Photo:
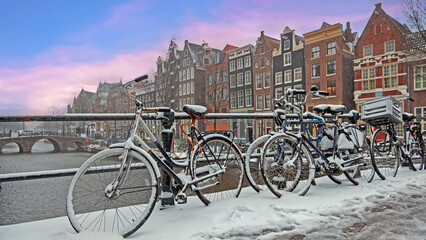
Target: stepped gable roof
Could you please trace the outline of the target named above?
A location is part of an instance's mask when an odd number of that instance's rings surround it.
[[[407,38],[407,50],[410,51],[415,51],[420,50],[425,51],[426,49],[426,42],[424,36],[426,36],[426,30],[423,30],[425,31],[411,33],[407,35],[406,40]]]

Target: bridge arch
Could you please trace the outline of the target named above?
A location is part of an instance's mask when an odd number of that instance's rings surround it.
[[[62,149],[59,143],[56,139],[48,137],[41,137],[38,139],[33,139],[35,140],[31,142],[29,148],[30,146],[30,152],[34,152],[34,146],[39,142],[43,140],[46,140],[50,142],[50,143],[53,147],[53,152],[59,152],[64,150]]]
[[[19,153],[23,153],[24,151],[24,146],[18,141],[8,141],[10,142],[2,143],[0,145],[0,153],[3,153],[4,149],[6,146],[7,145],[12,144],[16,144],[18,147],[18,151]]]

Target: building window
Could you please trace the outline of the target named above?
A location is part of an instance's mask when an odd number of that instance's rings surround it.
[[[422,65],[420,66],[416,66],[414,69],[414,87],[416,90],[421,89],[425,89],[426,87],[426,65]]]
[[[227,88],[222,88],[222,100],[226,100],[227,96]]]
[[[383,66],[383,76],[384,76],[383,80],[383,84],[384,88],[393,88],[397,87],[398,83],[397,82],[397,64],[391,64],[393,65],[389,65]]]
[[[364,49],[364,57],[369,57],[373,55],[373,46],[371,45],[367,45],[369,46],[364,46],[363,51]]]
[[[264,84],[264,88],[269,88],[270,86],[270,72],[266,72],[265,74],[264,72],[264,79],[265,83]]]
[[[212,85],[213,81],[212,79],[212,75],[208,75],[208,85]]]
[[[237,69],[242,69],[244,67],[243,63],[243,59],[242,58],[238,58],[240,59],[237,59]]]
[[[281,97],[282,95],[283,97],[283,91],[281,87],[277,88],[275,90],[275,98],[277,98],[277,99]]]
[[[302,68],[296,68],[298,69],[294,69],[294,81],[301,81],[302,79]]]
[[[263,54],[265,53],[265,47],[266,46],[262,45],[260,47],[260,53]]]
[[[216,101],[216,103],[220,100],[221,96],[220,98],[221,90],[219,89],[217,89],[215,93],[216,93],[215,99]]]
[[[245,92],[246,103],[246,107],[248,107],[252,106],[252,89],[246,89]]]
[[[336,94],[336,81],[334,80],[332,81],[327,81],[327,91],[329,94],[329,96],[335,96]]]
[[[385,42],[385,53],[390,53],[395,51],[395,42],[396,41],[393,40]]]
[[[228,76],[227,71],[223,71],[222,83],[223,82],[227,82],[228,78]]]
[[[208,58],[204,58],[204,65],[209,65],[210,63],[210,59]]]
[[[426,119],[425,121],[426,115],[426,106],[421,106],[423,107],[415,107],[414,109],[414,113],[416,117],[416,119],[421,121],[420,127],[421,126],[423,128],[422,131],[425,130],[426,130]]]
[[[319,77],[320,77],[320,63],[316,63],[318,64],[312,64],[312,78]]]
[[[271,102],[270,95],[271,94],[265,94],[265,103],[264,107],[265,105],[265,110],[270,109],[270,107],[271,103],[269,102]]]
[[[327,75],[331,75],[336,73],[336,60],[330,60],[332,61],[327,61]]]
[[[256,89],[261,89],[262,87],[262,74],[256,74]]]
[[[219,72],[215,74],[216,82],[216,84],[219,84],[220,82],[220,73]]]
[[[331,42],[327,44],[327,55],[332,55],[336,53],[336,42]]]
[[[282,72],[276,72],[275,75],[275,84],[282,84],[282,79],[283,81],[282,76]]]
[[[263,56],[260,60],[260,66],[261,68],[265,67],[265,59]]]
[[[231,108],[236,108],[237,106],[236,92],[232,92],[230,93],[231,99],[230,98],[231,102],[230,100],[231,105]]]
[[[182,81],[182,71],[179,71],[179,81]]]
[[[183,70],[183,80],[187,80],[186,71],[187,70]]]
[[[371,68],[362,69],[362,89],[365,90],[374,90],[375,88],[375,67]]]
[[[251,57],[250,56],[246,56],[244,59],[244,65],[247,69],[247,67],[251,67]]]
[[[291,53],[289,52],[290,53],[285,53],[284,56],[284,66],[292,65],[291,64]]]
[[[241,107],[239,108],[244,107],[244,99],[245,101],[244,96],[244,91],[242,90],[240,91],[238,91],[238,106]]]
[[[194,93],[194,82],[189,83],[191,84],[191,93]]]
[[[248,85],[252,83],[252,78],[251,73],[250,71],[246,71],[245,74],[245,85]]]
[[[212,102],[213,96],[211,95],[213,95],[212,91],[208,91],[208,102]]]
[[[377,34],[382,32],[382,25],[380,24],[376,25],[375,26],[375,34]]]
[[[191,68],[191,78],[194,78],[194,68]]]
[[[237,76],[237,86],[243,86],[244,84],[244,77],[243,73],[238,73]]]
[[[230,62],[230,72],[231,72],[236,70],[235,66],[236,68],[235,64],[235,60],[231,61]]]
[[[292,70],[288,70],[284,72],[284,79],[285,83],[288,83],[292,81]]]
[[[185,50],[184,52],[184,56],[187,57],[188,55],[188,50]]]
[[[313,60],[315,58],[319,58],[320,56],[320,47],[318,46],[316,46],[312,48],[312,56]]]
[[[236,75],[234,74],[232,75],[230,75],[230,87],[233,88],[231,87],[236,87]]]
[[[290,40],[285,40],[283,44],[283,50],[289,50],[290,48]]]
[[[256,98],[257,102],[256,105],[256,109],[258,110],[262,110],[263,106],[263,102],[262,95],[257,95]]]

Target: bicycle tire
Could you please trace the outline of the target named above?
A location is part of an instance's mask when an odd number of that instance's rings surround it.
[[[127,177],[118,191],[108,197],[106,191],[107,186],[111,183],[116,176],[121,163],[120,157],[124,152],[124,148],[116,148],[114,149],[106,149],[92,156],[82,165],[73,178],[68,191],[67,200],[67,214],[73,228],[78,232],[83,231],[111,232],[120,234],[124,237],[128,237],[140,228],[146,221],[152,212],[157,200],[160,181],[149,161],[135,151],[129,151],[128,156],[139,162],[131,164]]]
[[[363,142],[358,144],[352,149],[338,149],[338,154],[340,158],[344,160],[348,160],[360,158],[360,159],[351,162],[344,167],[357,166],[354,170],[350,170],[344,171],[344,174],[347,179],[356,185],[366,182],[369,183],[374,179],[375,173],[375,169],[374,169],[371,157],[371,144],[368,138],[362,133],[362,139],[358,140]],[[354,141],[354,139],[351,140]]]
[[[301,196],[305,195],[308,191],[315,177],[315,167],[312,156],[308,148],[303,144],[301,148],[301,154],[298,154],[299,140],[286,134],[282,133],[283,134],[276,134],[269,138],[262,150],[261,163],[261,170],[264,181],[269,190],[276,196],[279,198],[287,192],[292,192]]]
[[[371,145],[371,157],[373,166],[375,170],[379,177],[383,180],[390,176],[395,177],[398,171],[400,164],[400,150],[398,145],[394,143],[390,138],[390,134],[387,130],[377,129],[374,133],[372,138]],[[384,133],[381,136],[380,133]]]
[[[409,154],[408,159],[410,168],[414,171],[418,170],[422,170],[424,168],[424,164],[426,160],[425,151],[425,145],[424,138],[420,132],[416,132],[416,133],[412,135],[410,134],[408,141],[408,148]]]
[[[228,138],[219,134],[208,134],[202,138],[205,138],[194,149],[191,158],[191,175],[193,179],[201,178],[207,175],[224,169],[225,171],[214,177],[209,178],[196,184],[195,185],[194,191],[200,199],[206,206],[213,202],[230,198],[237,198],[241,192],[244,175],[244,166],[241,153],[236,145]]]
[[[249,147],[245,155],[245,160],[244,164],[248,180],[256,191],[259,192],[265,184],[261,171],[261,164],[260,158],[262,149],[266,142],[271,136],[270,134],[261,136],[254,141]]]

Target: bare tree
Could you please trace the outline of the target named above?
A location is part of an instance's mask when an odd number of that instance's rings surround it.
[[[426,2],[423,0],[404,0],[404,5],[403,7],[404,13],[408,20],[408,24],[416,33],[410,37],[417,39],[406,39],[409,41],[416,41],[413,47],[417,50],[420,50],[426,53],[426,33],[425,29],[426,19]]]

